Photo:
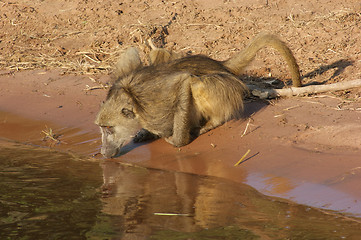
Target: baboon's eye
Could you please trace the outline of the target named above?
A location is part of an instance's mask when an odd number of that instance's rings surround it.
[[[133,111],[126,108],[123,108],[122,110],[122,114],[126,117],[131,119],[135,118],[135,115]]]

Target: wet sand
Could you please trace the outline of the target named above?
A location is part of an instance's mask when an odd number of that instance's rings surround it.
[[[210,132],[199,137],[192,143],[179,149],[173,147],[161,139],[153,142],[129,146],[124,155],[108,161],[125,162],[142,166],[225,178],[238,183],[246,183],[267,195],[276,196],[312,206],[339,211],[354,215],[361,216],[361,188],[359,184],[361,177],[361,111],[356,111],[358,102],[340,105],[341,100],[329,94],[315,98],[303,98],[281,99],[271,103],[261,102],[252,102],[245,104],[246,111],[242,120],[232,121]],[[101,144],[98,129],[93,123],[97,111],[106,94],[106,90],[85,91],[86,85],[96,86],[87,75],[63,75],[56,71],[48,71],[37,70],[13,73],[3,72],[0,77],[0,137],[9,140],[49,147],[90,157],[98,152]],[[51,128],[59,138],[59,143],[49,140],[44,141],[42,131]],[[245,161],[238,166],[234,166],[247,151],[251,150]],[[99,76],[98,80],[104,82],[109,80],[109,76]]]

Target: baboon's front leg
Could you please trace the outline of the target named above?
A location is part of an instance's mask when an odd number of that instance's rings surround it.
[[[191,102],[192,104],[191,97],[191,93],[190,84],[188,80],[184,80],[180,89],[178,96],[178,102],[174,116],[173,132],[172,136],[165,139],[168,142],[176,147],[180,147],[186,145],[191,141],[190,133],[191,125],[190,116]]]

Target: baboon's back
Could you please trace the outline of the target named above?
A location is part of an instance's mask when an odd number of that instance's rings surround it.
[[[191,74],[192,75],[200,76],[209,74],[220,73],[229,73],[229,71],[225,68],[221,62],[212,59],[202,55],[195,55],[193,56],[189,56],[178,59],[173,61],[169,63],[165,66],[171,72],[187,72]]]

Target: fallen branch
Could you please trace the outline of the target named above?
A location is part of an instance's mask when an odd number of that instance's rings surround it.
[[[331,91],[347,90],[352,88],[361,87],[361,79],[357,79],[351,81],[341,82],[325,85],[313,85],[302,87],[292,87],[284,89],[261,89],[253,85],[248,85],[248,87],[251,91],[253,95],[258,97],[262,99],[281,97],[288,97],[301,95],[308,94],[313,94]]]

